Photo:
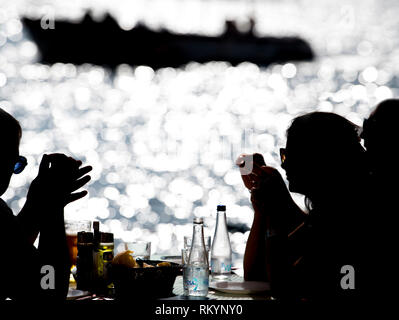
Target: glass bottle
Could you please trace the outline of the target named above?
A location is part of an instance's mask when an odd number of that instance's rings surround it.
[[[100,230],[99,232],[100,226],[100,222],[98,221],[94,221],[93,224],[93,241],[94,247],[97,247],[100,241]]]
[[[211,269],[212,279],[219,280],[224,280],[228,279],[231,274],[232,260],[232,251],[228,232],[227,228],[226,215],[226,206],[222,205],[217,205],[217,218],[216,222],[215,233],[213,239],[211,251]]]
[[[97,246],[94,250],[95,273],[96,291],[100,293],[103,292],[107,292],[112,286],[111,282],[109,278],[108,270],[111,264],[114,254],[113,252],[114,248],[114,238],[112,233],[99,232],[99,242]]]
[[[193,235],[191,248],[187,263],[184,268],[183,278],[185,290],[185,294],[191,296],[205,296],[208,294],[209,278],[209,266],[208,257],[204,241],[203,218],[194,218],[193,223]]]
[[[77,271],[76,275],[77,289],[80,290],[91,290],[93,283],[93,251],[94,247],[93,242],[93,232],[78,232],[77,249],[78,250],[77,257]]]

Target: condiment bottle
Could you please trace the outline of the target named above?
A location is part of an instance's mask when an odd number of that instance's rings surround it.
[[[77,257],[77,290],[91,290],[93,285],[93,251],[94,247],[93,242],[93,232],[78,232],[77,237],[77,248],[78,252]]]
[[[114,238],[112,233],[108,233],[100,232],[99,242],[94,252],[95,262],[95,273],[96,291],[103,292],[107,292],[112,286],[109,276],[109,268],[111,264],[114,254],[113,252],[114,248]]]

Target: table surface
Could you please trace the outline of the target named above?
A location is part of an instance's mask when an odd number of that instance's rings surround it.
[[[207,298],[210,300],[274,300],[267,292],[263,294],[255,295],[228,293],[222,292],[209,288]],[[92,293],[76,290],[76,283],[71,281],[67,300],[78,299],[107,300],[112,299],[107,297],[100,297],[90,294]],[[177,276],[173,288],[173,293],[176,297],[171,297],[167,299],[173,300],[173,298],[180,299],[178,298],[184,296],[183,285],[183,276]],[[242,276],[243,272],[242,268],[238,268],[237,270],[233,271],[228,281],[237,282],[243,282],[244,280]],[[178,262],[171,259],[160,259],[161,255],[152,255],[150,260],[160,260]],[[212,281],[211,275],[209,280]]]

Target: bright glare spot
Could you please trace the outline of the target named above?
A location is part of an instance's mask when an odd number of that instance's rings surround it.
[[[38,50],[36,44],[30,41],[26,41],[22,43],[21,48],[21,55],[27,58],[29,58],[33,57],[37,54]]]
[[[139,81],[149,82],[153,79],[154,75],[155,74],[153,69],[151,67],[145,66],[139,66],[135,69],[134,73],[136,77]]]
[[[104,196],[109,199],[112,200],[118,200],[120,195],[119,190],[114,187],[106,187],[104,190]]]
[[[295,65],[291,63],[288,63],[282,66],[281,73],[283,77],[287,78],[291,78],[295,77],[297,70]]]
[[[353,98],[359,100],[366,100],[367,98],[367,91],[365,87],[361,85],[353,85],[351,89],[351,93]]]
[[[277,92],[285,92],[285,91],[287,87],[285,80],[278,74],[271,74],[268,80],[268,85]]]
[[[378,70],[374,67],[367,67],[362,73],[363,79],[367,82],[374,82],[377,80],[378,74]]]
[[[92,197],[88,200],[88,210],[91,212],[95,213],[96,216],[101,219],[105,219],[108,218],[109,214],[108,206],[109,204],[108,200],[104,198],[100,198]]]
[[[383,100],[393,98],[393,94],[391,89],[389,87],[385,86],[379,86],[375,91],[375,96],[378,102],[383,101]]]
[[[319,103],[318,107],[318,111],[325,112],[332,112],[334,108],[332,104],[328,101],[323,101]]]
[[[14,35],[19,34],[22,30],[22,24],[20,20],[14,19],[10,19],[6,24],[5,28],[8,35],[10,37]]]
[[[232,171],[227,172],[224,178],[225,183],[229,185],[240,185],[242,182],[242,180],[239,172],[234,170],[230,170]]]

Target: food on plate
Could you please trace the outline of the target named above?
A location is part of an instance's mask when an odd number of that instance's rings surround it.
[[[146,263],[144,261],[143,263],[143,267],[146,268],[154,268],[154,266]]]
[[[114,265],[121,265],[126,266],[132,268],[155,268],[155,266],[154,266],[143,261],[143,262],[138,263],[134,257],[132,256],[133,252],[134,251],[126,250],[115,255],[115,256],[112,261],[113,266]],[[169,267],[172,265],[168,262],[161,262],[156,265],[156,267]]]
[[[167,262],[161,262],[157,264],[157,267],[170,267],[171,265],[171,263]]]
[[[136,268],[140,268],[140,266],[136,261],[132,255],[133,251],[127,250],[122,252],[121,252],[116,255],[115,256],[112,261],[112,264],[117,265],[123,265],[129,267]]]

